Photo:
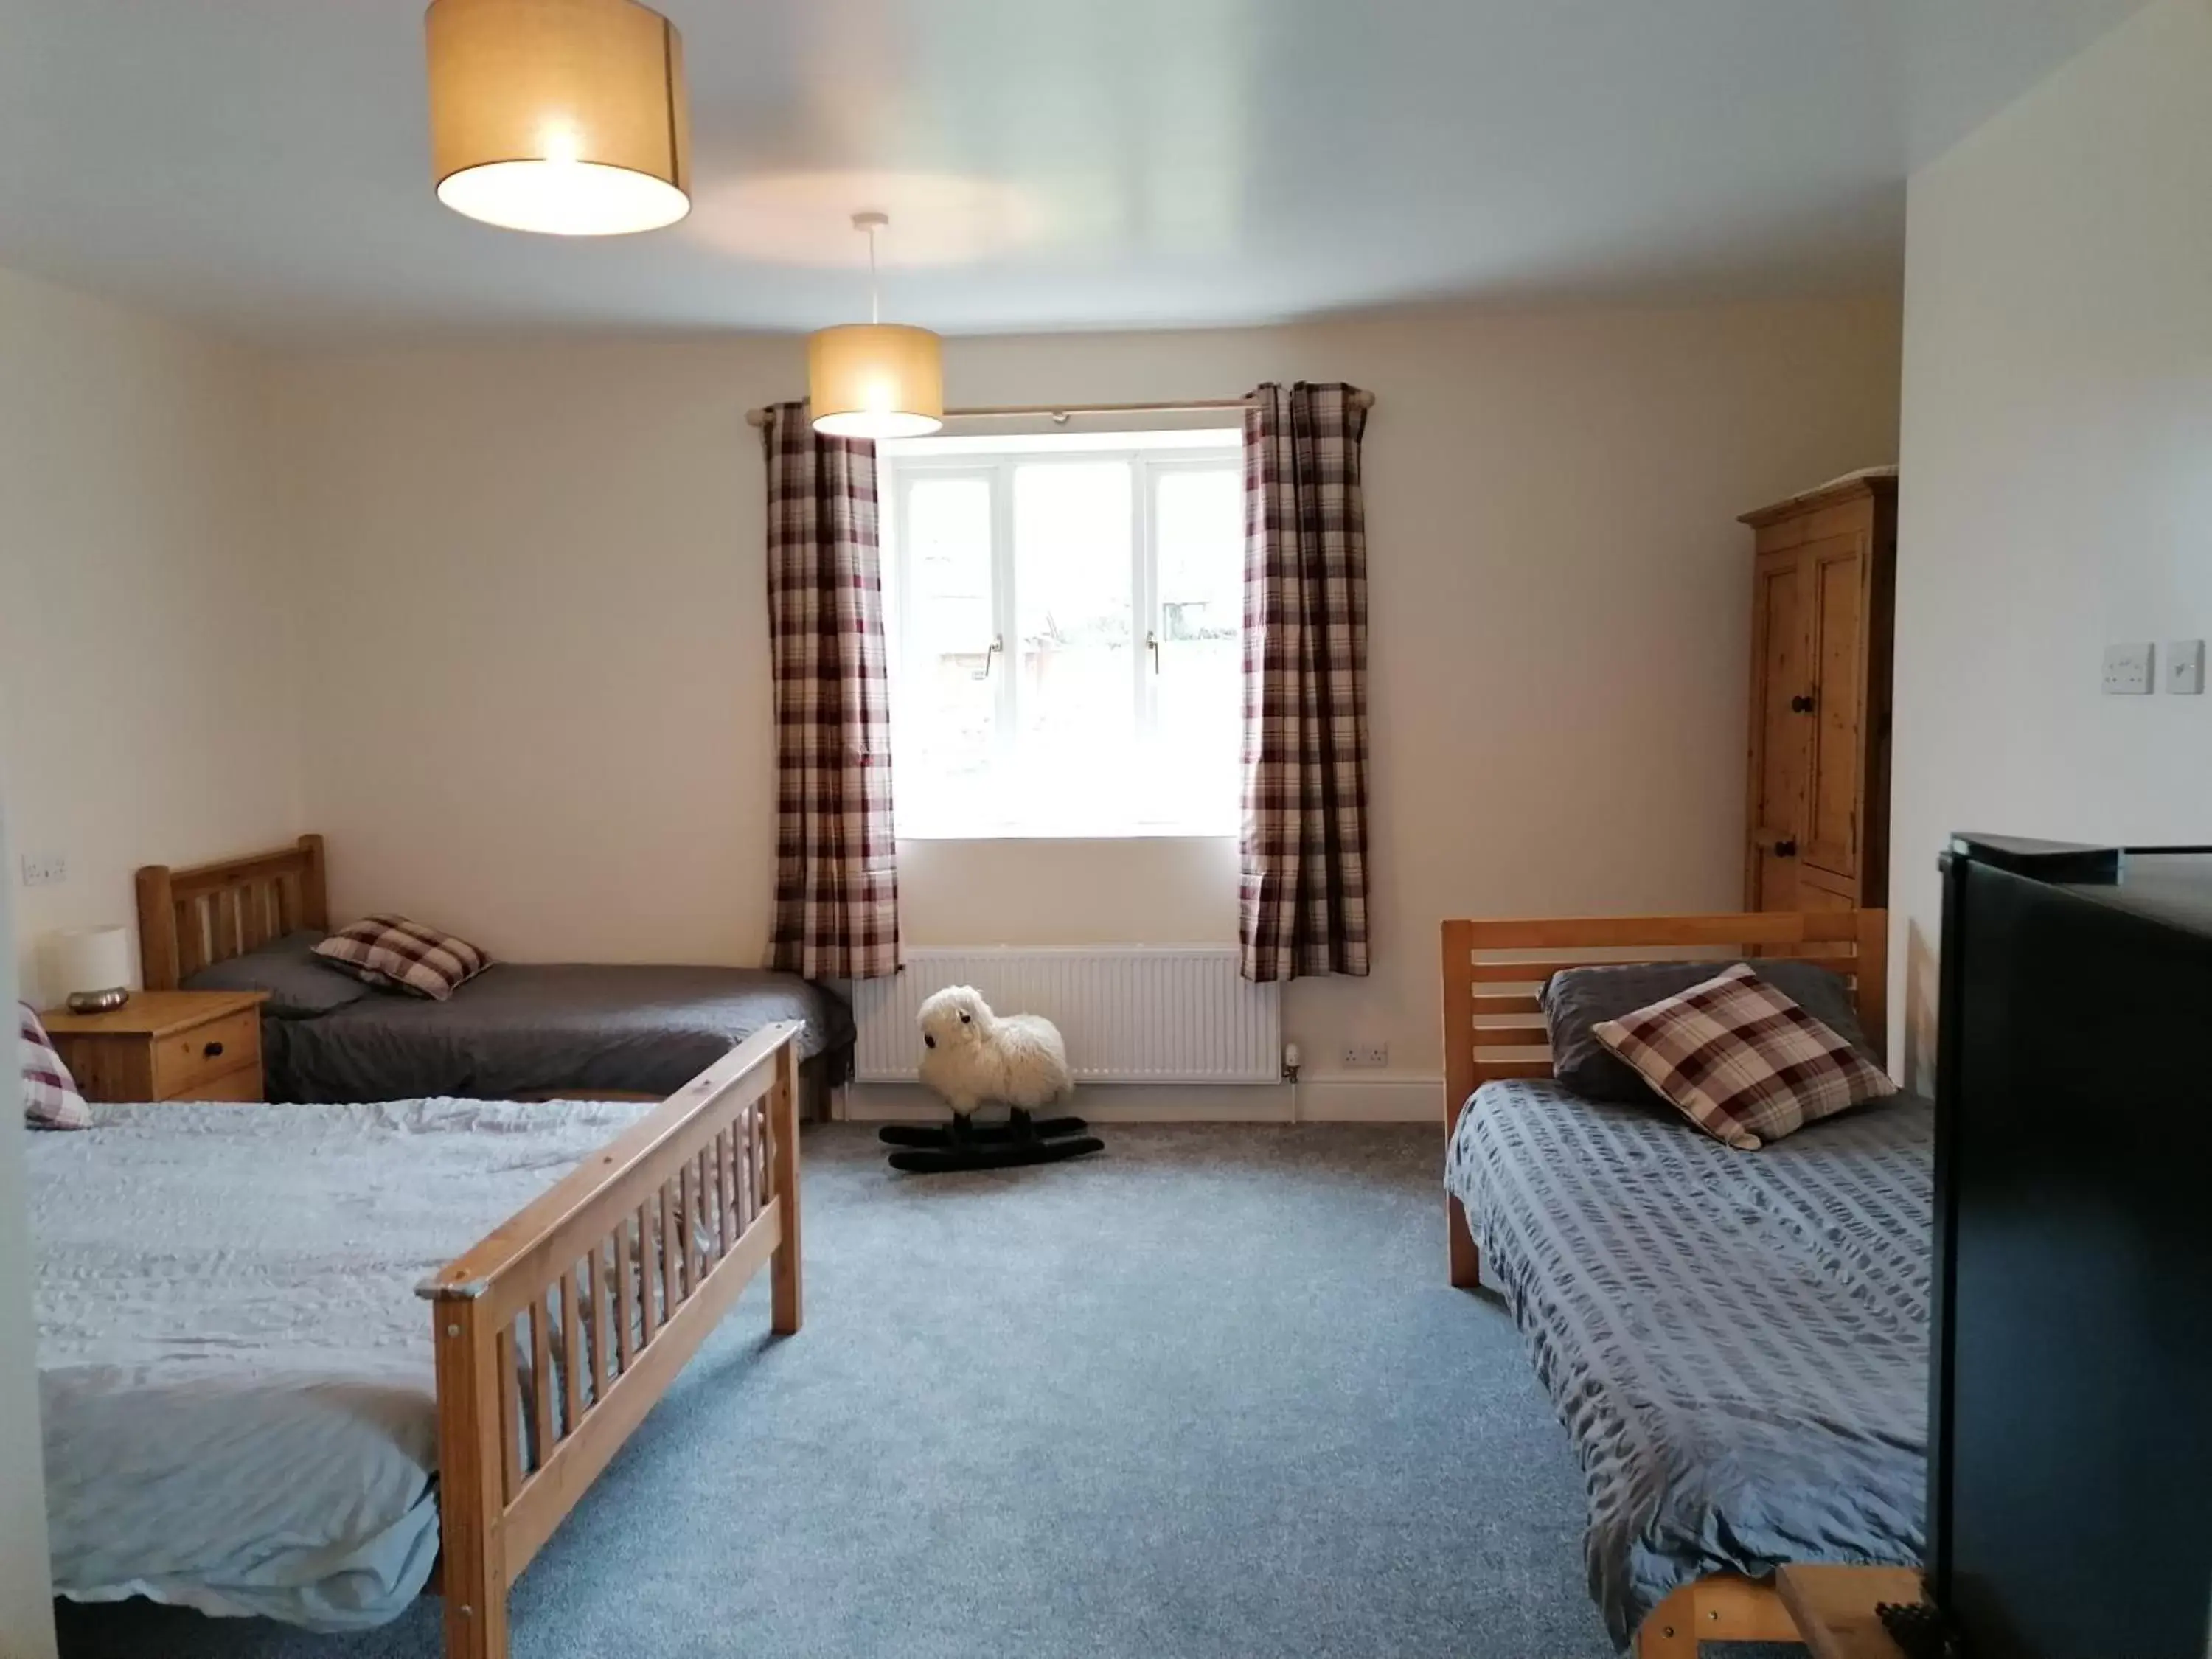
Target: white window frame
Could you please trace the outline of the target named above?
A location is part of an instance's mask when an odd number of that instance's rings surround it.
[[[900,528],[909,520],[912,489],[918,481],[964,478],[987,481],[990,490],[992,550],[990,573],[993,636],[1001,642],[993,662],[995,758],[1000,764],[1011,763],[1019,728],[1018,611],[1015,575],[1013,474],[1018,466],[1119,463],[1129,466],[1131,502],[1132,694],[1138,750],[1151,750],[1158,738],[1158,684],[1152,641],[1165,643],[1158,564],[1158,479],[1175,472],[1226,471],[1242,477],[1241,434],[1208,428],[1205,436],[1146,443],[1146,434],[1115,434],[1137,441],[1107,447],[1092,434],[1066,444],[1033,436],[962,441],[969,447],[939,450],[888,444],[878,447],[879,510],[886,584],[893,612],[891,676],[896,754],[900,686],[919,683],[925,665],[908,657],[921,649],[913,623],[914,585],[907,579]],[[896,835],[912,840],[1067,839],[1233,836],[1235,823],[1191,817],[1150,820],[1134,817],[1081,828],[1007,820],[918,821],[900,811]]]

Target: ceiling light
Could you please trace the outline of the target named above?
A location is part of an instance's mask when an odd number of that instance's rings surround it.
[[[936,334],[918,327],[882,324],[877,284],[876,232],[890,222],[884,213],[866,212],[854,216],[853,225],[868,237],[872,301],[872,323],[833,327],[813,333],[808,342],[810,398],[814,429],[827,435],[872,439],[912,437],[935,432],[943,423],[941,342]]]
[[[433,0],[425,15],[433,167],[439,199],[462,215],[504,228],[561,235],[608,235],[652,230],[678,221],[689,212],[689,122],[680,34],[665,17],[633,0]]]

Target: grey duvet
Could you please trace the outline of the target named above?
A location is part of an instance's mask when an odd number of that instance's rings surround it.
[[[1908,1565],[1923,1556],[1931,1123],[1926,1103],[1909,1097],[1817,1124],[1757,1153],[1724,1148],[1661,1109],[1592,1103],[1548,1081],[1486,1085],[1463,1114],[1448,1153],[1447,1188],[1464,1203],[1481,1250],[1484,1280],[1504,1291],[1579,1458],[1589,1499],[1587,1571],[1614,1641],[1625,1646],[1642,1618],[1678,1585],[1724,1570],[1759,1577],[1787,1561]]]
[[[396,993],[377,993],[312,1018],[264,1019],[265,1080],[270,1099],[299,1101],[376,1101],[448,1096],[492,1098],[598,1089],[653,1095],[671,1094],[757,1030],[781,1020],[802,1021],[801,1058],[843,1048],[854,1039],[851,1012],[833,992],[792,975],[761,969],[644,965],[495,963],[442,1003]]]
[[[142,1595],[218,1614],[262,1615],[323,1631],[354,1630],[394,1618],[423,1588],[437,1554],[435,1409],[428,1308],[415,1286],[651,1107],[641,1103],[414,1101],[368,1106],[94,1105],[91,1130],[26,1135],[38,1273],[39,1358],[51,1537],[57,1593],[85,1601]]]

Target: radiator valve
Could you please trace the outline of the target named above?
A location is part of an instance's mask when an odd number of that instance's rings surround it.
[[[1282,1057],[1282,1072],[1285,1080],[1293,1083],[1297,1082],[1301,1060],[1300,1050],[1295,1042],[1285,1044]]]

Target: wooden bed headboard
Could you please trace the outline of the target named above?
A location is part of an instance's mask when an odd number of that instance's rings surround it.
[[[1445,1072],[1443,1120],[1449,1132],[1474,1089],[1491,1080],[1549,1077],[1553,1064],[1536,994],[1548,975],[1567,967],[1617,963],[1760,957],[1798,959],[1828,968],[1850,982],[1866,1037],[1878,1056],[1886,1050],[1887,911],[1863,909],[1807,913],[1763,913],[1658,917],[1444,921],[1442,925],[1442,975]]]
[[[136,878],[143,987],[149,990],[175,989],[183,976],[233,957],[295,928],[327,929],[328,921],[323,837],[313,834],[301,836],[294,846],[184,869],[154,865],[140,868]]]

